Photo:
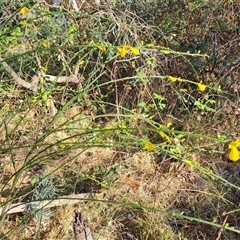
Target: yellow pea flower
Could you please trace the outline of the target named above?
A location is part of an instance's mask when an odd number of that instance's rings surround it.
[[[239,149],[240,145],[240,139],[238,139],[229,143],[228,148],[230,149],[229,158],[230,160],[235,162],[236,161],[240,160],[240,153]]]
[[[230,143],[229,143],[228,147],[229,149],[236,148],[240,147],[240,139],[237,139],[237,140]]]
[[[170,144],[172,144],[172,142],[169,136],[168,136],[163,132],[161,132],[163,131],[159,132],[160,137],[164,140],[168,142]]]
[[[125,57],[127,53],[127,49],[124,47],[120,47],[118,48],[117,49],[117,50],[120,54],[121,57]]]
[[[169,122],[166,124],[167,128],[168,128],[174,124],[171,122]]]
[[[61,149],[65,149],[66,147],[66,145],[62,143],[59,145],[60,150]]]
[[[86,61],[82,60],[79,62],[79,65],[83,65],[85,62]]]
[[[129,45],[123,45],[122,47],[126,49],[130,49],[132,47]]]
[[[190,165],[188,166],[192,166],[192,161],[187,159],[185,160],[183,160],[185,164]]]
[[[139,55],[140,51],[139,49],[132,47],[129,45],[123,45],[122,47],[118,47],[117,50],[120,54],[121,57],[125,57],[127,55],[129,48],[130,50],[131,51],[133,55]]]
[[[153,151],[155,149],[155,145],[150,142],[151,141],[146,141],[144,144],[144,149],[148,151]]]
[[[176,82],[177,81],[181,83],[182,82],[184,81],[179,77],[177,78],[178,77],[168,76],[168,79],[173,82]]]
[[[231,150],[229,154],[229,158],[231,161],[235,161],[234,162],[239,160],[240,158],[240,152],[236,147],[232,147],[234,148],[231,148]]]
[[[102,46],[98,46],[98,49],[103,52],[107,51],[106,50],[106,48]]]
[[[204,92],[205,91],[207,86],[203,84],[200,82],[199,84],[198,82],[198,86],[197,84],[199,91]]]
[[[201,164],[197,162],[192,160],[186,159],[182,161],[189,166],[194,167],[199,167],[200,165]]]
[[[130,49],[133,55],[139,55],[140,52],[139,49],[132,47],[130,47]]]
[[[176,82],[178,78],[172,76],[168,76],[169,80],[173,82]]]
[[[27,24],[26,20],[22,20],[21,22],[20,20],[20,25],[25,26],[26,26],[26,22]]]
[[[26,14],[31,10],[25,6],[26,7],[23,7],[20,11],[21,14],[24,15]]]
[[[35,96],[32,98],[32,102],[35,103],[39,100],[39,96]]]

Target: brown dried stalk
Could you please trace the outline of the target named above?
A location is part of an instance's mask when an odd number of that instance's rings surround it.
[[[18,74],[5,62],[1,56],[0,57],[0,62],[5,70],[10,74],[15,82],[20,85],[24,87],[25,88],[32,90],[33,92],[37,92],[38,83],[40,78],[40,73],[38,73],[32,77],[31,82],[32,83],[27,82],[18,76]]]
[[[42,208],[49,208],[63,205],[68,204],[73,204],[77,203],[82,199],[88,198],[92,196],[92,194],[90,193],[84,193],[80,194],[76,194],[67,196],[62,196],[61,199],[50,200],[36,201],[31,202],[27,203],[18,203],[12,204],[7,207],[7,209],[3,207],[0,208],[0,216],[2,213],[4,209],[5,214],[11,214],[15,213],[24,212],[28,209],[29,204],[33,204],[37,206],[37,208],[41,209]]]
[[[220,240],[223,232],[223,228],[220,228],[219,228],[217,232],[214,240]],[[222,215],[223,219],[221,222],[221,224],[224,228],[225,223],[226,224],[228,218],[228,214],[227,216],[225,211]]]
[[[18,76],[18,75],[4,60],[0,55],[0,62],[7,73],[9,73],[12,77],[15,82],[25,88],[32,90],[33,92],[37,92],[38,88],[38,83],[41,76],[43,76],[45,79],[47,81],[59,83],[65,83],[67,82],[75,84],[79,84],[79,88],[81,89],[81,82],[79,78],[77,77],[78,69],[77,67],[76,70],[74,74],[70,76],[58,76],[48,75],[43,73],[39,71],[31,78],[31,83],[27,82]]]

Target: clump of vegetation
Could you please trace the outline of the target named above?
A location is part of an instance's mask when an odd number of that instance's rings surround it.
[[[185,2],[173,1],[85,1],[81,3],[65,1],[42,2],[32,1],[23,3],[8,1],[0,3],[0,67],[1,71],[0,100],[0,156],[0,206],[0,239],[72,239],[74,234],[72,227],[72,213],[76,210],[81,211],[94,239],[236,239],[240,231],[238,227],[239,173],[240,148],[239,115],[239,16],[240,6],[233,1],[203,1],[193,0]],[[21,204],[25,206],[21,213],[13,211],[15,204]],[[64,207],[50,203],[60,199],[64,200]]]

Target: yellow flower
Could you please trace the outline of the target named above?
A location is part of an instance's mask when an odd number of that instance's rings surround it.
[[[130,50],[131,51],[133,55],[139,55],[140,52],[139,49],[132,47],[129,45],[123,45],[122,47],[118,47],[117,50],[119,52],[121,57],[125,57],[127,55],[129,48]]]
[[[235,161],[234,162],[239,160],[240,158],[240,152],[237,148],[233,147],[230,152],[229,154],[229,158],[231,161]]]
[[[168,76],[169,80],[173,82],[176,82],[177,81],[181,83],[183,81],[179,76],[179,78],[171,76]]]
[[[200,165],[201,164],[197,162],[192,160],[186,159],[182,161],[189,166],[194,167],[199,167]]]
[[[146,141],[144,144],[144,149],[148,151],[153,151],[155,149],[155,145],[150,142],[151,141]]]
[[[121,57],[125,57],[127,53],[127,49],[123,47],[119,48],[121,47],[117,48],[118,53],[119,52]]]
[[[139,49],[132,47],[130,47],[130,49],[133,55],[139,55],[140,52]]]
[[[65,149],[66,147],[66,145],[62,143],[59,145],[60,150],[61,149]]]
[[[32,98],[32,102],[35,103],[39,100],[39,96],[35,96]]]
[[[200,82],[199,84],[198,82],[198,86],[197,84],[199,91],[204,92],[206,89],[206,85],[205,85]]]
[[[164,140],[168,142],[170,144],[172,144],[172,142],[169,136],[168,136],[163,132],[161,132],[163,131],[159,132],[160,137]]]
[[[187,164],[187,165],[192,166],[192,161],[187,159],[183,161]]]
[[[85,62],[86,61],[82,60],[79,62],[79,65],[83,65]]]
[[[106,125],[105,128],[107,130],[109,130],[113,128],[113,126],[111,125]]]
[[[240,139],[237,139],[237,140],[229,143],[228,147],[229,149],[236,148],[240,147]]]
[[[229,142],[228,148],[230,149],[229,158],[232,161],[236,161],[240,160],[240,153],[239,149],[240,145],[240,139],[237,139],[237,140],[230,143]]]
[[[173,82],[176,82],[178,78],[172,76],[168,76],[169,80]]]
[[[22,20],[21,22],[20,20],[20,25],[25,26],[26,26],[26,20]]]
[[[132,47],[129,45],[123,45],[122,47],[126,49],[130,49]]]
[[[171,122],[169,122],[166,124],[167,128],[168,128],[174,124]]]
[[[200,163],[195,161],[194,160],[194,165],[197,167],[201,166],[200,165]]]
[[[26,7],[23,7],[20,11],[21,14],[24,15],[26,14],[31,10],[25,6]]]
[[[103,52],[107,51],[106,50],[106,48],[102,46],[98,46],[98,49]]]

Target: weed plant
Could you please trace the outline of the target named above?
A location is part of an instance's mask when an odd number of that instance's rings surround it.
[[[60,6],[36,1],[21,3],[17,1],[0,1],[0,56],[1,92],[0,105],[0,204],[2,209],[0,219],[0,239],[73,239],[72,214],[75,208],[83,213],[95,239],[183,239],[233,239],[239,239],[239,166],[237,162],[240,158],[239,106],[239,4],[234,1],[144,1],[83,1],[76,6],[62,0]],[[78,204],[46,209],[37,205],[38,201],[59,199],[66,195],[91,192],[92,198],[80,199]],[[42,73],[36,93],[17,85],[3,66],[4,61],[26,82],[38,71]],[[24,202],[28,205],[24,213],[7,214],[10,204]],[[78,84],[67,81],[58,84],[60,77],[73,75],[77,72]],[[56,76],[55,81],[49,81],[49,75]]]

